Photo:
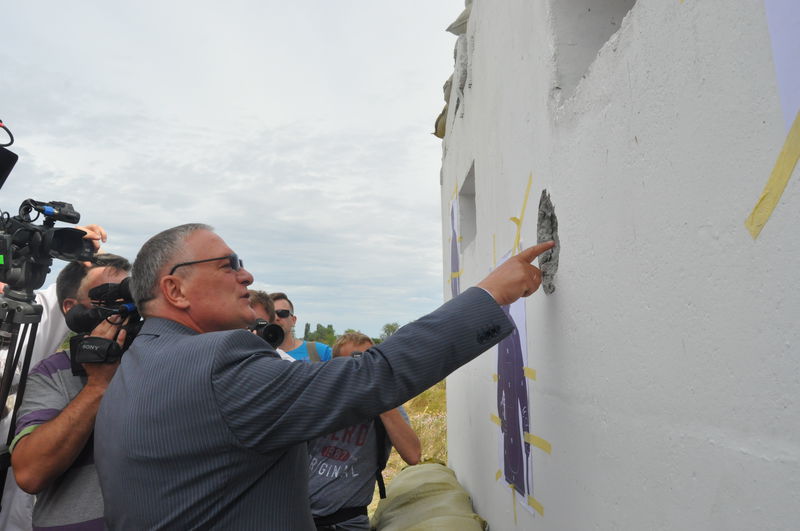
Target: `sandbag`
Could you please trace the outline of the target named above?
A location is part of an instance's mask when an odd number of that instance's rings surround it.
[[[387,497],[380,501],[371,521],[372,528],[381,531],[441,530],[476,531],[484,531],[487,527],[486,522],[473,511],[471,498],[458,482],[453,471],[440,463],[425,463],[419,465],[407,467],[396,476],[387,487]]]

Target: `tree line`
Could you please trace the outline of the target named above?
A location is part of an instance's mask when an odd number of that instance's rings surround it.
[[[337,334],[333,326],[329,324],[327,326],[317,323],[314,331],[311,330],[311,324],[306,322],[303,338],[306,341],[310,341],[321,342],[332,346],[341,334]],[[397,331],[401,326],[396,322],[386,324],[382,327],[382,331],[379,337],[375,338],[371,338],[374,344],[379,344]],[[348,329],[343,333],[359,332],[358,330]]]

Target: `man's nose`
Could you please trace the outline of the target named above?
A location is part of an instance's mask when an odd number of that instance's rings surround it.
[[[244,268],[241,268],[238,273],[239,273],[240,281],[241,284],[246,286],[250,285],[254,282],[254,278],[250,272]]]

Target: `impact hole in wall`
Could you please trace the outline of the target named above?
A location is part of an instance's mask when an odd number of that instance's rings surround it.
[[[465,178],[458,195],[459,217],[459,224],[462,249],[474,242],[477,232],[475,190],[475,168],[473,162]]]
[[[585,75],[602,47],[618,30],[624,17],[635,4],[637,0],[552,0],[551,7],[553,18],[556,56],[559,88],[565,98],[571,97],[580,81]]]
[[[537,229],[537,243],[541,243],[549,241],[556,241],[555,247],[539,256],[539,267],[542,272],[542,289],[548,295],[552,294],[555,290],[554,279],[558,268],[560,247],[560,243],[558,233],[558,223],[554,207],[549,194],[546,189],[542,191],[539,205]]]

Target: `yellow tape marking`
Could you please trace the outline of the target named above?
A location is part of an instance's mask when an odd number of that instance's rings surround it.
[[[527,501],[528,505],[535,509],[541,516],[544,516],[544,511],[543,507],[540,502],[539,502],[534,498],[532,496],[528,496]]]
[[[517,513],[516,502],[515,487],[513,484],[509,484],[510,488],[511,488],[512,498],[512,503],[514,515],[514,520],[516,526],[517,523]]]
[[[458,183],[457,180],[454,184],[454,192],[452,198],[454,201],[458,196]]]
[[[493,382],[498,382],[499,379],[499,375],[497,374],[492,374],[492,378]]]
[[[496,477],[495,480],[498,481],[502,475],[502,470],[498,469],[496,473]]]
[[[770,176],[755,206],[744,224],[754,240],[757,238],[777,205],[800,157],[800,110],[797,115],[789,132]]]
[[[501,426],[501,422],[500,418],[496,415],[494,414],[490,414],[490,420],[494,423],[499,426]]]
[[[537,379],[537,375],[536,370],[526,367],[523,368],[524,376],[530,379],[535,380]]]
[[[497,234],[493,233],[492,238],[492,250],[493,268],[494,270],[497,266],[496,259],[496,235]]]
[[[524,440],[530,444],[540,449],[549,454],[551,454],[551,444],[545,440],[529,433],[525,432],[523,435]]]
[[[529,178],[524,196],[521,214],[520,214],[519,218],[515,217],[511,217],[510,219],[516,226],[516,231],[514,243],[512,250],[512,254],[515,254],[521,251],[520,244],[522,225],[527,205],[530,190],[532,183],[532,174],[529,174]]]
[[[462,274],[462,271],[460,270],[457,272],[451,272],[451,274],[450,278],[453,279],[459,278]]]

